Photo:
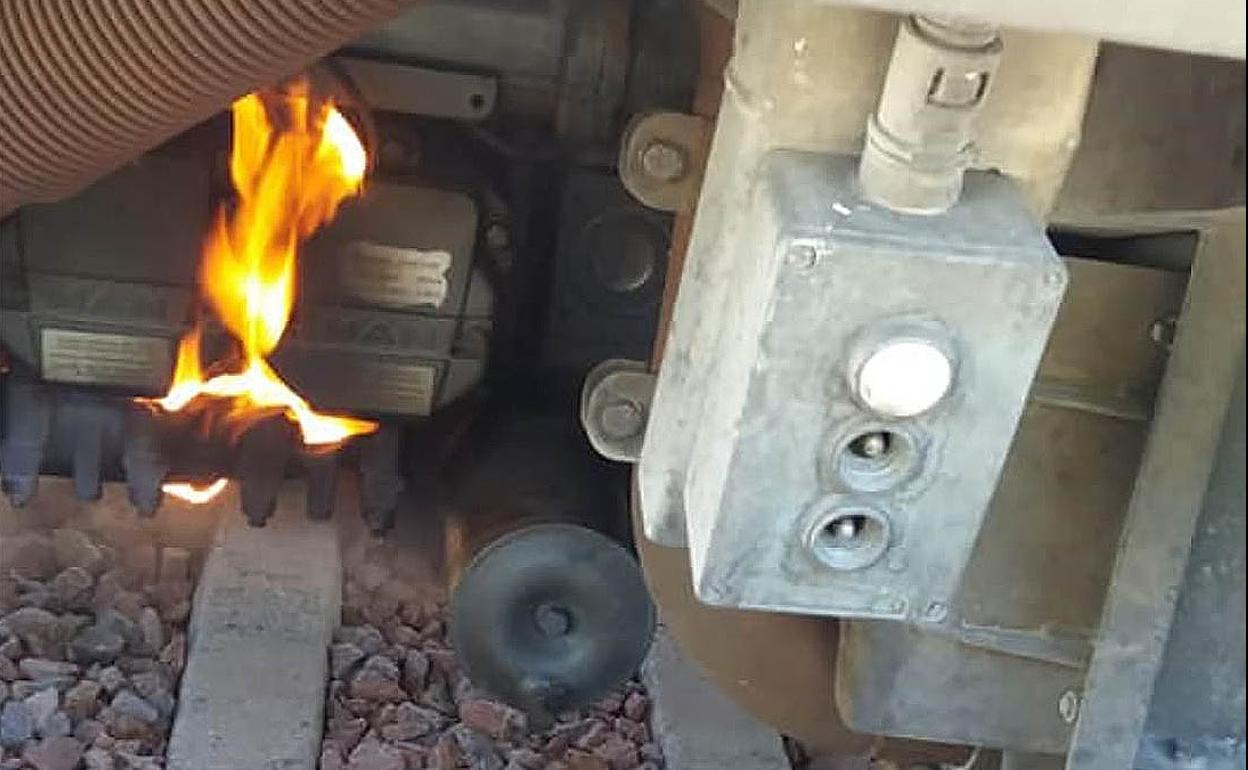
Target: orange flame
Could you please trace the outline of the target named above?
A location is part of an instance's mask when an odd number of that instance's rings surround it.
[[[215,498],[228,485],[228,478],[221,477],[206,486],[199,486],[186,482],[167,482],[162,485],[162,491],[176,498],[192,504],[205,504]]]
[[[341,201],[360,190],[367,165],[366,151],[356,132],[331,102],[314,100],[306,83],[300,82],[285,92],[265,98],[255,92],[238,99],[232,106],[233,137],[229,173],[238,198],[234,208],[219,210],[206,242],[199,279],[211,309],[241,345],[242,369],[205,379],[200,358],[200,329],[198,325],[180,341],[172,385],[165,397],[149,401],[167,412],[177,412],[203,397],[229,400],[225,419],[240,423],[277,408],[299,427],[305,445],[324,447],[376,429],[375,422],[318,413],[280,378],[267,360],[285,332],[294,301],[297,251],[300,243],[335,214]]]

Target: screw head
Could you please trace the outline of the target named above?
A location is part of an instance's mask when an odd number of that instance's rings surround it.
[[[599,426],[606,435],[617,440],[631,438],[637,435],[641,430],[644,424],[644,416],[639,406],[629,401],[620,401],[605,406],[599,414]]]
[[[1080,695],[1073,690],[1067,690],[1060,695],[1058,703],[1058,713],[1063,722],[1067,724],[1073,724],[1076,720],[1078,716],[1080,708]]]
[[[671,143],[656,139],[644,147],[641,152],[640,157],[641,167],[644,173],[651,178],[663,182],[674,182],[684,177],[688,169],[688,163],[686,155],[683,149]]]
[[[815,247],[807,244],[795,244],[787,250],[786,259],[787,263],[795,268],[806,269],[813,267],[818,262],[818,253]]]
[[[939,601],[933,601],[925,607],[924,616],[925,620],[934,623],[938,623],[944,621],[948,614],[948,609],[947,605]]]

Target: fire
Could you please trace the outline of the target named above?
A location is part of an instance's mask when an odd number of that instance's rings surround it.
[[[172,385],[164,397],[148,401],[167,412],[177,412],[211,398],[226,402],[225,419],[238,426],[277,410],[298,426],[305,445],[323,448],[376,429],[376,424],[367,420],[319,413],[281,379],[267,359],[284,335],[294,302],[298,248],[316,229],[333,217],[342,201],[360,190],[367,166],[367,153],[355,130],[330,101],[314,99],[306,83],[301,82],[279,94],[247,94],[232,105],[231,181],[238,197],[233,207],[223,206],[215,218],[204,249],[198,281],[209,306],[239,345],[240,355],[227,372],[206,378],[201,359],[201,327],[198,323],[180,342]]]
[[[228,479],[222,477],[204,486],[198,486],[194,484],[185,482],[167,482],[162,485],[162,491],[174,497],[193,504],[204,504],[215,498],[228,485]]]

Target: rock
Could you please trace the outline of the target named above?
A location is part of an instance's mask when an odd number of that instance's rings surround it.
[[[610,766],[607,761],[601,757],[594,754],[576,750],[570,750],[566,756],[566,760],[569,770],[611,770]]]
[[[361,625],[359,626],[345,626],[338,629],[334,636],[335,641],[353,644],[357,647],[367,656],[378,655],[385,645],[385,639],[378,629],[369,625]]]
[[[623,737],[635,743],[640,744],[647,743],[650,739],[649,730],[645,723],[637,722],[627,718],[621,717],[615,720],[613,724],[614,730]]]
[[[323,745],[319,763],[319,770],[345,770],[346,766],[341,753],[335,745],[325,742]]]
[[[406,763],[401,753],[395,749],[386,745],[375,739],[368,739],[363,741],[351,752],[347,767],[351,770],[405,770]]]
[[[43,737],[48,738],[67,736],[73,732],[73,727],[71,719],[64,711],[58,710],[49,717],[38,731]]]
[[[79,672],[79,667],[73,663],[35,658],[23,658],[19,664],[19,669],[27,678],[38,681],[71,678],[75,677]]]
[[[137,694],[158,710],[162,718],[167,719],[171,716],[176,705],[172,690],[172,685],[164,674],[158,670],[138,673],[131,677],[131,682]]]
[[[458,743],[450,734],[442,734],[435,743],[429,758],[429,764],[430,770],[457,770],[461,756]]]
[[[106,729],[106,734],[119,741],[130,739],[141,741],[152,738],[155,733],[154,725],[127,713],[117,712],[111,706],[101,709],[97,716]],[[97,739],[97,745],[101,743]]]
[[[617,735],[610,735],[592,752],[607,762],[611,770],[632,770],[639,762],[639,757],[636,747],[629,741]]]
[[[111,710],[117,714],[130,716],[149,725],[157,723],[160,719],[160,714],[154,706],[132,692],[128,690],[120,690],[113,699],[110,705]]]
[[[6,536],[0,540],[0,573],[11,574],[30,580],[47,580],[58,572],[56,556],[50,538],[41,533],[31,532],[24,532]]]
[[[359,663],[366,657],[364,652],[355,644],[348,642],[341,642],[331,645],[330,654],[330,668],[332,679],[345,679],[355,667]]]
[[[8,700],[9,696],[9,688],[7,684],[2,680],[0,680],[0,704],[2,704]]]
[[[20,677],[20,673],[17,665],[7,656],[0,654],[0,681],[12,681]]]
[[[161,651],[158,660],[167,666],[176,678],[180,676],[185,666],[187,650],[187,640],[185,635],[179,632],[173,634],[171,639]]]
[[[74,770],[77,766],[83,752],[82,746],[74,738],[65,736],[57,736],[43,739],[25,750],[22,755],[23,760],[38,770]]]
[[[34,607],[23,607],[11,613],[0,621],[14,635],[21,640],[32,653],[37,649],[44,649],[57,640],[58,625],[56,616],[46,610]]]
[[[502,703],[487,699],[467,700],[459,705],[458,712],[461,722],[478,731],[496,739],[501,739],[516,734],[522,733],[527,725],[527,721],[523,713]]]
[[[52,688],[46,688],[38,691],[26,698],[25,702],[31,713],[35,732],[42,735],[49,721],[58,710],[60,702],[59,692]]]
[[[91,745],[100,741],[101,736],[106,734],[103,724],[96,720],[92,719],[83,719],[78,725],[74,732],[74,736],[85,745]]]
[[[430,661],[421,651],[412,649],[406,653],[403,663],[403,686],[414,696],[421,693],[426,683],[430,668]]]
[[[89,679],[85,679],[80,681],[64,693],[62,707],[69,716],[77,722],[93,716],[97,708],[102,686],[97,682]]]
[[[83,630],[73,637],[68,646],[68,654],[72,660],[82,663],[111,663],[122,653],[126,645],[126,639],[114,629],[98,623]]]
[[[409,741],[428,735],[441,727],[445,720],[441,714],[433,710],[422,708],[410,702],[405,702],[398,705],[394,710],[393,718],[389,723],[382,726],[380,732],[383,738],[392,741]]]
[[[457,657],[454,652],[448,649],[434,648],[425,651],[434,667],[445,676],[448,682],[456,681],[460,673],[460,666]]]
[[[514,765],[525,770],[541,770],[545,763],[544,759],[539,753],[528,748],[518,748],[509,752],[507,756],[509,767]]]
[[[115,764],[110,753],[102,748],[94,747],[89,749],[83,754],[82,759],[85,770],[115,770]]]
[[[191,551],[182,547],[167,546],[160,551],[160,561],[158,579],[160,583],[186,583],[191,580],[193,555]]]
[[[595,705],[597,709],[607,714],[614,715],[622,709],[623,701],[619,696],[613,695],[608,695],[598,701]]]
[[[650,706],[649,699],[644,695],[638,692],[633,692],[626,697],[622,705],[622,712],[625,717],[636,722],[644,722],[648,717]]]
[[[57,624],[57,638],[63,640],[67,640],[71,639],[88,626],[92,624],[92,618],[87,615],[72,613],[63,613],[58,617]]]
[[[335,741],[343,750],[348,752],[356,746],[368,729],[368,725],[365,719],[357,717],[342,717],[329,720],[328,727],[329,737]]]
[[[21,641],[18,637],[10,635],[5,638],[3,642],[0,642],[0,657],[6,657],[12,660],[21,657],[23,650]],[[0,634],[1,637],[5,634]]]
[[[610,732],[609,728],[601,721],[593,720],[588,730],[574,741],[577,748],[589,750],[599,745],[609,736]]]
[[[100,574],[106,566],[105,552],[92,541],[88,535],[78,530],[62,528],[52,531],[51,544],[58,569],[80,568],[94,575]]]
[[[93,598],[93,603],[96,608],[102,609],[114,607],[117,596],[122,592],[126,590],[124,578],[119,570],[110,570],[105,572],[98,577]]]
[[[142,641],[142,649],[147,653],[156,654],[164,647],[165,639],[163,624],[157,611],[151,607],[146,607],[141,610],[138,620],[139,635]]]
[[[485,735],[464,725],[457,725],[449,731],[458,745],[461,756],[472,770],[503,770],[503,762],[493,742]]]
[[[141,593],[125,590],[121,590],[114,598],[112,608],[133,622],[137,623],[146,601]]]
[[[391,643],[406,648],[416,647],[421,641],[419,633],[416,629],[404,624],[399,623],[397,624],[391,624],[386,631],[386,637]]]
[[[56,575],[50,584],[50,590],[59,603],[61,607],[68,609],[84,609],[90,607],[94,588],[94,579],[88,571],[80,567],[69,567]]]
[[[23,701],[10,700],[0,707],[0,748],[17,749],[34,734],[34,718],[31,708]]]
[[[126,678],[124,673],[120,669],[115,666],[109,666],[101,670],[96,677],[105,691],[110,694],[115,693],[126,684]]]
[[[400,673],[397,664],[381,655],[374,655],[365,661],[358,672],[352,677],[350,689],[352,696],[374,702],[398,702],[404,700],[406,695],[398,683]]]
[[[429,684],[421,694],[420,699],[422,703],[448,715],[456,715],[458,711],[457,707],[451,696],[445,679],[439,675],[431,678]]]

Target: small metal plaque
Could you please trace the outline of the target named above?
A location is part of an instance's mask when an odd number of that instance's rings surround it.
[[[361,408],[383,413],[423,416],[430,414],[433,409],[438,370],[432,364],[388,361],[361,361],[359,365],[358,383],[355,398]]]
[[[391,246],[356,240],[348,245],[340,263],[343,285],[347,293],[358,299],[380,307],[401,309],[424,306],[438,309],[445,301],[449,290],[448,273],[452,264],[452,254],[446,251]]]
[[[126,387],[159,388],[164,382],[172,368],[172,346],[170,340],[158,337],[105,333],[85,332],[44,327],[41,332],[41,360],[43,377],[52,381]]]

